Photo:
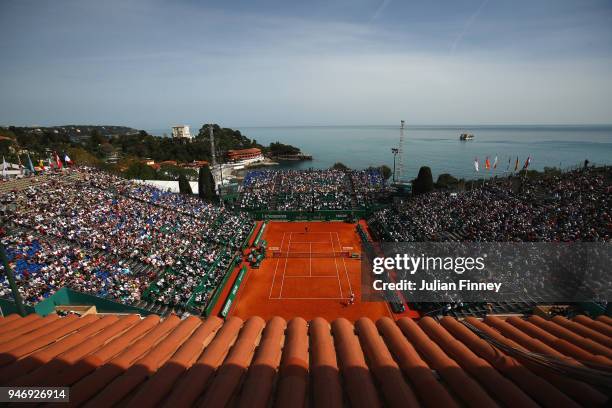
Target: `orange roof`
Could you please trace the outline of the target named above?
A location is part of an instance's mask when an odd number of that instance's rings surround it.
[[[216,317],[204,321],[192,316],[182,320],[173,315],[161,321],[157,315],[140,319],[137,315],[68,317],[30,315],[24,318],[12,315],[0,319],[0,386],[70,386],[70,401],[75,405],[148,407],[153,405],[222,407],[229,405],[254,407],[281,406],[311,406],[340,407],[346,405],[369,407],[385,406],[402,407],[423,405],[431,407],[487,406],[560,407],[604,405],[608,398],[604,391],[579,379],[582,372],[604,381],[612,369],[612,318],[602,316],[596,320],[580,316],[571,321],[562,317],[547,320],[534,316],[525,319],[488,317],[483,321],[473,318],[465,319],[479,335],[454,318],[447,317],[438,322],[429,317],[419,320],[382,318],[376,322],[363,318],[353,324],[342,317],[330,323],[320,318],[308,322],[298,317],[287,322],[277,316],[266,322],[257,316],[244,320],[233,317],[224,322]],[[562,375],[534,362],[550,355],[570,367]],[[588,370],[589,366],[602,368],[599,372]]]
[[[228,154],[232,155],[235,154],[256,154],[261,153],[261,149],[257,148],[248,148],[246,149],[228,150]]]

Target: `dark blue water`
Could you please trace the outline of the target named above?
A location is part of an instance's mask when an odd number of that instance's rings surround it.
[[[545,167],[557,167],[566,168],[582,164],[586,158],[592,163],[603,164],[612,164],[612,126],[497,126],[445,127],[424,126],[406,128],[404,150],[405,179],[415,178],[419,168],[425,165],[430,166],[435,177],[442,173],[450,173],[458,177],[469,178],[504,174],[510,157],[512,170],[518,154],[521,167],[527,158],[531,156],[531,168],[541,170]],[[315,156],[313,161],[285,163],[281,167],[300,168],[328,168],[336,162],[341,162],[352,168],[362,168],[384,164],[393,165],[392,147],[396,147],[399,139],[399,126],[330,126],[326,127],[238,127],[241,132],[263,144],[278,141],[300,147],[303,152]],[[484,171],[484,160],[488,155],[491,162],[497,155],[499,162],[495,173]],[[461,142],[458,135],[464,132],[473,133],[475,137],[473,141]],[[475,157],[479,159],[481,171],[476,174],[473,165]],[[159,134],[167,131],[162,130],[152,133]]]

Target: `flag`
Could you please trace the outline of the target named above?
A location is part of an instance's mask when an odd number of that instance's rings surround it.
[[[2,177],[4,178],[6,177],[7,165],[6,160],[5,162],[5,158],[3,155],[3,160]]]
[[[528,158],[527,158],[523,167],[523,171],[524,170],[528,169],[531,160],[529,155]]]
[[[66,154],[65,153],[64,161],[66,164],[71,165],[72,163],[72,162],[68,155]]]
[[[55,161],[58,169],[61,169],[63,166],[59,157],[57,153],[55,152],[54,151],[55,157]]]
[[[476,172],[479,172],[479,164],[477,156],[474,161],[474,167]]]
[[[496,155],[494,159],[493,169],[496,169],[498,161],[498,157]]]
[[[487,155],[485,162],[485,168],[488,170],[490,170],[491,166],[488,156]]]
[[[36,171],[34,169],[34,167],[30,157],[29,153],[27,154],[28,160],[28,170],[32,172]]]
[[[519,162],[518,156],[517,156],[515,164],[514,171],[515,173],[518,170]]]

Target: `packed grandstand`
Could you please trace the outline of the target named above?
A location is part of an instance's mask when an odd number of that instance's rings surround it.
[[[254,221],[244,209],[287,210],[309,212],[328,209],[347,210],[366,207],[379,199],[386,184],[377,170],[349,171],[331,170],[285,171],[261,170],[249,172],[245,178],[236,211],[202,201],[196,197],[166,192],[89,168],[76,168],[65,172],[51,173],[21,180],[22,188],[11,188],[11,181],[4,185],[1,199],[8,222],[4,239],[10,265],[14,268],[21,294],[27,304],[36,304],[63,287],[133,305],[155,307],[156,311],[201,313],[224,278],[253,228]],[[530,179],[502,179],[462,192],[435,192],[414,197],[399,204],[369,212],[367,226],[374,239],[382,241],[611,241],[611,169],[591,168]],[[465,306],[449,303],[429,306],[429,310],[444,314]],[[527,299],[505,309],[531,308],[538,299]],[[0,297],[10,298],[9,282],[1,276]],[[485,314],[484,304],[476,309]]]
[[[222,279],[235,253],[243,244],[253,226],[252,218],[243,213],[233,213],[220,206],[206,203],[196,198],[162,191],[150,186],[134,183],[97,170],[82,168],[65,173],[51,173],[35,178],[23,189],[7,192],[1,196],[11,223],[5,227],[8,233],[3,239],[9,260],[15,271],[23,298],[27,303],[35,304],[65,286],[90,294],[132,304],[148,303],[168,306],[177,310],[200,310]],[[7,280],[2,276],[1,296],[6,298],[10,290]]]
[[[528,178],[517,180],[512,178],[489,181],[483,186],[459,193],[449,192],[433,192],[419,196],[401,205],[376,212],[368,220],[368,224],[381,241],[400,242],[425,241],[545,242],[568,241],[609,242],[612,238],[612,168],[586,168],[532,179]]]
[[[378,201],[385,189],[385,181],[378,169],[355,170],[329,170],[285,170],[281,171],[269,170],[257,170],[248,172],[243,182],[239,207],[246,210],[276,210],[283,211],[290,210],[314,212],[324,210],[347,210],[368,208]]]

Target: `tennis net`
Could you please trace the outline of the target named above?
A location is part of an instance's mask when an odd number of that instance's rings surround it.
[[[348,251],[321,252],[293,252],[279,251],[271,252],[272,258],[336,258],[349,257],[350,255]]]

